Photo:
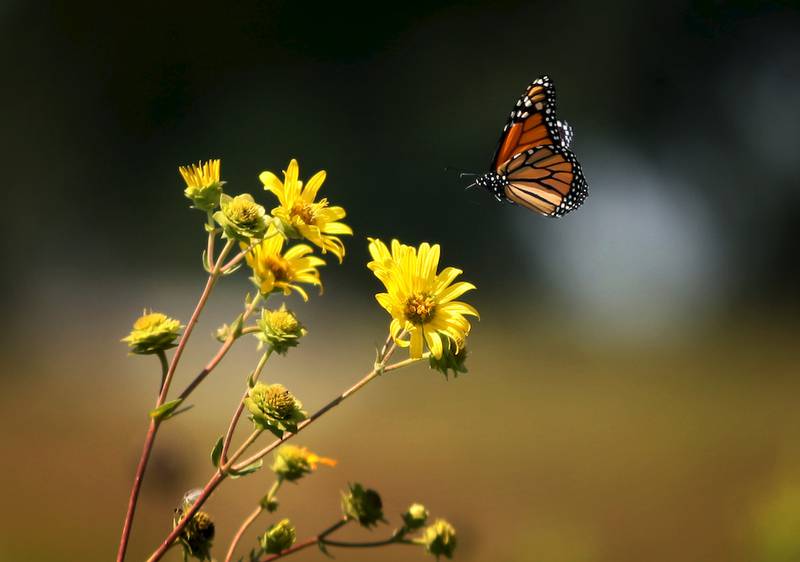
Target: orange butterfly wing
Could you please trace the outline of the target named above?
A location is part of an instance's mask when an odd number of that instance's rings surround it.
[[[509,117],[508,121],[503,130],[491,164],[491,169],[497,171],[512,157],[529,149],[544,145],[563,145],[568,139],[562,137],[567,131],[564,126],[556,120],[555,88],[548,76],[542,76],[531,83],[517,102]]]
[[[576,157],[569,149],[558,145],[547,145],[529,149],[515,155],[501,166],[497,173],[506,178],[505,195],[511,201],[547,216],[562,216],[580,206],[588,195],[588,186]]]

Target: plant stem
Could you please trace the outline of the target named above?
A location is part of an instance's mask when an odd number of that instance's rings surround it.
[[[209,362],[181,393],[179,397],[184,400],[191,394],[194,390],[217,365],[227,353],[236,341],[235,337],[228,337],[225,341],[216,354]],[[248,307],[245,311],[242,318],[242,322],[246,321],[253,312],[262,298],[259,292],[253,299]]]
[[[205,502],[217,486],[226,476],[225,472],[229,469],[239,470],[255,462],[292,437],[367,384],[383,372],[383,367],[397,348],[396,342],[390,345],[391,338],[389,338],[381,351],[380,362],[364,377],[355,384],[324,406],[303,422],[298,425],[297,433],[285,433],[282,438],[276,440],[271,444],[246,460],[237,465],[233,465],[246,447],[240,447],[227,463],[221,464],[187,514],[174,528],[148,560],[148,562],[155,562],[160,559],[182,531],[188,521]]]
[[[243,535],[249,527],[258,517],[264,510],[260,505],[244,520],[241,526],[240,526],[231,542],[230,546],[225,559],[225,562],[230,562],[232,559],[237,545]]]
[[[216,230],[212,211],[207,211],[207,224],[210,229],[208,235],[208,239],[206,255],[206,262],[205,266],[211,271],[214,260],[214,252],[216,235],[218,231]]]
[[[243,535],[250,526],[265,509],[264,505],[268,505],[274,498],[283,481],[282,479],[278,478],[273,484],[265,497],[261,502],[261,504],[245,519],[232,540],[226,557],[224,562],[230,562],[237,546]]]
[[[162,368],[161,381],[159,389],[159,396],[162,390],[165,381],[168,368],[168,361],[165,352],[162,350],[158,350],[157,354]]]
[[[399,538],[394,535],[386,540],[367,542],[348,542],[338,541],[322,540],[323,544],[330,546],[346,548],[366,548],[384,546],[394,544],[416,544],[411,541]]]
[[[296,544],[295,545],[276,554],[271,555],[261,560],[260,562],[267,562],[281,558],[289,555],[321,542],[325,542],[325,537],[347,524],[350,521],[344,518],[317,535]]]
[[[297,425],[297,431],[294,433],[286,433],[280,438],[234,467],[234,470],[240,470],[244,467],[258,460],[295,435],[333,408],[358,391],[374,379],[380,375],[383,370],[381,366],[385,361],[389,359],[396,349],[396,345],[392,345],[386,353],[381,363],[374,368],[360,380],[314,413],[308,418]]]
[[[220,466],[207,483],[194,503],[184,515],[168,536],[150,557],[147,562],[154,562],[160,559],[173,545],[175,541],[187,524],[217,487],[227,476],[227,470],[231,468],[232,463],[243,454],[247,447],[251,445],[260,434],[262,430],[256,430],[250,436],[232,456],[229,462]]]
[[[239,402],[230,422],[228,429],[223,440],[223,445],[221,453],[221,462],[225,462],[232,438],[236,427],[244,408],[244,400],[248,395],[250,387],[250,381],[255,382],[258,378],[266,363],[271,353],[268,349],[262,356],[253,372],[248,380],[248,384],[242,397]]]
[[[171,361],[162,379],[162,385],[155,405],[156,409],[165,403],[170,384],[175,372],[182,353],[217,280],[220,274],[220,266],[232,247],[233,243],[229,241],[223,249],[208,279],[192,315],[183,332]],[[140,458],[134,478],[117,554],[117,562],[124,561],[143,478],[160,422],[151,418]]]

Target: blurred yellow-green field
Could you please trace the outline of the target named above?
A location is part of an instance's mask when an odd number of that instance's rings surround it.
[[[423,501],[435,515],[446,516],[459,529],[459,560],[582,561],[688,560],[789,561],[800,555],[800,541],[792,526],[800,519],[800,450],[797,443],[797,325],[749,316],[700,329],[692,339],[631,347],[566,341],[556,318],[521,314],[500,303],[480,302],[483,318],[471,340],[470,373],[448,381],[422,365],[384,376],[296,439],[339,462],[335,469],[323,468],[296,486],[286,485],[279,495],[282,508],[295,521],[300,536],[310,535],[337,519],[340,490],[351,480],[379,489],[392,524],[411,501]],[[2,410],[7,455],[2,467],[5,508],[1,520],[2,560],[106,560],[114,550],[136,456],[140,448],[157,373],[156,359],[128,357],[107,330],[59,334],[54,351],[17,358],[25,375],[3,385]],[[249,341],[229,357],[192,399],[196,408],[164,426],[146,482],[130,552],[131,559],[142,559],[168,531],[172,511],[185,490],[202,485],[212,472],[208,454],[217,436],[222,433],[256,353]],[[300,348],[268,365],[264,380],[284,382],[313,410],[370,368],[376,335],[385,330],[382,312],[366,298],[342,303],[329,290],[307,323],[311,332]],[[226,547],[235,527],[271,483],[266,469],[247,478],[224,483],[207,508],[217,519],[218,549]],[[215,344],[207,333],[226,303],[224,298],[201,323],[184,365],[198,367]],[[398,545],[380,552],[335,551],[340,560],[415,560],[423,555]],[[316,560],[321,554],[311,549],[298,559]],[[383,525],[370,533],[378,538],[391,532]],[[366,531],[346,530],[341,536],[363,536]],[[174,301],[189,303],[190,296],[175,296]]]

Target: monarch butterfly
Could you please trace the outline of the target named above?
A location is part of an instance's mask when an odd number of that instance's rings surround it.
[[[515,105],[503,130],[491,163],[491,171],[476,178],[476,184],[485,188],[499,201],[504,200],[521,205],[546,216],[559,217],[579,207],[588,195],[588,186],[576,157],[569,149],[573,136],[573,130],[567,123],[556,118],[555,88],[547,75],[534,80],[526,89]]]

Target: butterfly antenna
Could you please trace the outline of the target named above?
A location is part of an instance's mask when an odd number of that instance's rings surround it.
[[[465,187],[465,190],[467,190],[473,187],[477,186],[477,182],[473,182]],[[476,175],[478,174],[473,174]]]

